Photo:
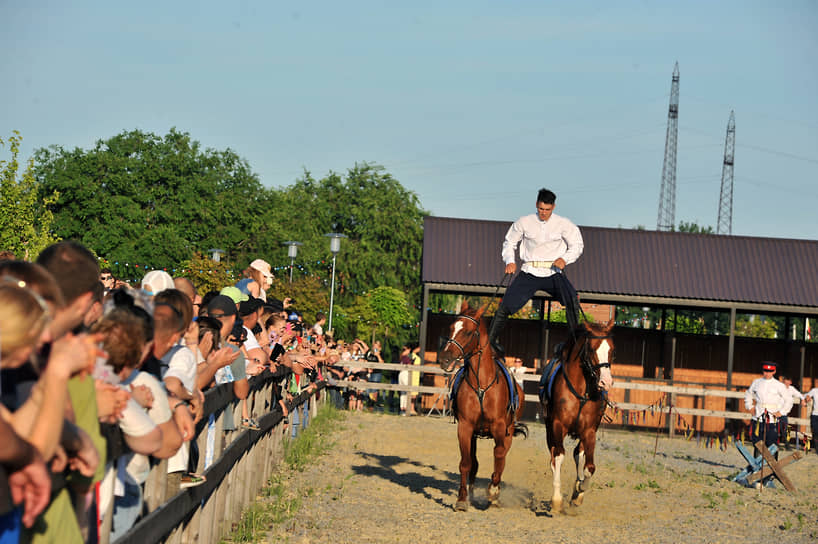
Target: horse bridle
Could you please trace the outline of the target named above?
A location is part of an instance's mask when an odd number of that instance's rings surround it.
[[[440,351],[445,350],[449,344],[453,344],[460,350],[460,355],[452,360],[452,369],[456,363],[467,360],[470,357],[476,353],[482,352],[482,348],[479,348],[480,344],[480,340],[479,323],[476,319],[462,313],[458,318],[464,318],[470,321],[475,325],[475,329],[472,334],[472,338],[466,344],[466,346],[462,345],[458,341],[451,337],[446,339],[446,342],[440,347]],[[469,353],[466,353],[466,347],[474,341],[477,342],[478,349]]]
[[[591,372],[594,379],[590,381],[586,379],[586,390],[584,395],[580,395],[576,390],[570,380],[566,370],[567,363],[561,364],[561,370],[566,384],[571,392],[580,402],[580,406],[577,415],[577,421],[586,402],[590,400],[591,387],[596,388],[599,377],[599,371],[603,368],[611,366],[610,360],[606,363],[590,364],[588,353],[588,340],[600,339],[603,340],[612,338],[612,335],[603,335],[585,334],[583,345],[580,349],[579,354],[580,364]]]

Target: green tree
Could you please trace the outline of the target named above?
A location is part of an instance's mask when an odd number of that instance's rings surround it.
[[[360,314],[357,320],[358,326],[357,336],[366,338],[370,343],[373,338],[380,337],[390,346],[395,345],[406,338],[406,327],[410,326],[417,317],[410,310],[406,295],[401,290],[387,286],[380,286],[359,298],[355,308]]]
[[[336,300],[348,306],[353,305],[356,297],[380,286],[394,287],[406,293],[410,301],[419,301],[421,291],[420,280],[420,259],[422,247],[424,211],[414,193],[406,189],[380,166],[362,163],[349,170],[344,177],[333,172],[318,181],[308,172],[291,186],[279,189],[274,196],[276,205],[265,211],[264,224],[276,230],[278,240],[269,246],[271,256],[276,263],[288,263],[286,247],[280,244],[286,240],[296,240],[305,244],[299,248],[297,263],[305,268],[306,274],[315,273],[329,280],[332,256],[329,250],[329,240],[324,234],[338,232],[346,235],[336,259]]]
[[[245,160],[230,150],[219,151],[204,149],[187,134],[173,129],[163,137],[136,130],[122,133],[107,140],[99,140],[91,150],[67,150],[56,146],[37,150],[35,174],[44,195],[59,192],[59,197],[51,207],[54,213],[54,230],[58,236],[78,240],[108,260],[160,267],[170,267],[193,256],[194,252],[219,247],[227,249],[229,259],[237,261],[258,249],[252,244],[263,225],[257,220],[269,203],[271,193],[263,188]]]
[[[681,221],[678,226],[675,230],[679,232],[691,233],[698,234],[714,234],[714,230],[712,226],[701,226],[694,222],[687,222]]]
[[[5,148],[7,143],[11,155],[9,160],[0,160],[0,249],[13,251],[18,258],[28,260],[35,258],[44,248],[58,240],[52,233],[53,213],[47,208],[58,199],[59,193],[54,190],[41,193],[33,173],[34,165],[33,159],[29,159],[23,172],[19,172],[20,165],[18,159],[19,149],[22,138],[19,132],[15,131],[6,141],[0,138],[0,148]]]
[[[226,286],[235,284],[240,279],[234,268],[229,262],[223,261],[216,262],[196,251],[191,258],[180,262],[179,270],[176,275],[188,278],[196,287],[200,295],[203,295],[209,291],[217,291]]]

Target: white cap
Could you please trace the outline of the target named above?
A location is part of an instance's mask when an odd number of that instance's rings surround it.
[[[160,270],[152,270],[144,276],[141,283],[142,289],[152,295],[155,295],[164,290],[176,288],[175,287],[173,279],[167,272]]]

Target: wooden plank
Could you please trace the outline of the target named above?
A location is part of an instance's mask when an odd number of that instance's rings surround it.
[[[339,380],[334,383],[339,387],[347,387],[359,390],[375,389],[387,391],[402,391],[438,394],[442,392],[447,392],[450,390],[444,387],[422,386],[377,383],[360,381]]]
[[[762,479],[773,474],[773,470],[768,466],[764,466],[764,467],[750,475],[747,478],[748,483],[752,483],[760,479]],[[786,457],[778,461],[778,465],[779,469],[792,463],[804,457],[801,451],[796,451]]]
[[[767,449],[762,440],[758,440],[754,445],[765,459],[775,475],[782,483],[787,490],[793,492],[797,491],[795,487],[780,467],[779,463],[775,459],[768,449]]]

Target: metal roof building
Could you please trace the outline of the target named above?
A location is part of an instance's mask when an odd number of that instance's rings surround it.
[[[818,241],[683,233],[580,226],[585,245],[583,256],[565,270],[583,300],[603,301],[624,304],[654,303],[671,305],[807,315],[818,315]],[[425,217],[424,229],[422,283],[449,291],[492,292],[503,278],[503,265],[499,251],[510,223],[506,222],[433,217]]]
[[[799,318],[818,316],[818,241],[590,227],[580,227],[585,246],[582,258],[565,269],[582,302],[637,306],[644,305],[729,312],[731,316],[731,342],[736,312],[784,315]],[[422,267],[423,307],[428,308],[429,292],[463,293],[489,295],[495,292],[503,277],[503,263],[499,254],[510,222],[434,217],[425,217]],[[428,312],[424,311],[421,329],[421,343],[425,342]],[[732,348],[727,372],[732,372]]]

